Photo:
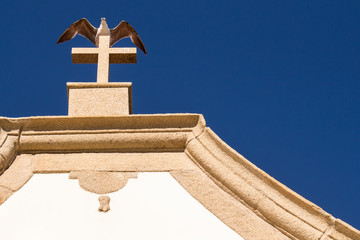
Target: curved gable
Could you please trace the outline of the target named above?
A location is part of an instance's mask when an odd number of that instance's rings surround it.
[[[0,118],[0,172],[4,172],[0,177],[0,203],[4,202],[12,193],[16,191],[30,179],[33,173],[69,173],[89,171],[102,172],[168,172],[195,198],[227,225],[246,239],[360,239],[360,232],[340,220],[335,218],[277,181],[258,168],[223,142],[210,128],[206,127],[202,115],[194,114],[166,114],[162,115],[137,115],[113,117],[37,117],[13,119]]]

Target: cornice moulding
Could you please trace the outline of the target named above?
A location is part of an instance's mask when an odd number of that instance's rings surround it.
[[[295,239],[360,239],[360,232],[342,221],[335,218],[277,181],[243,157],[225,143],[209,128],[205,126],[205,121],[202,115],[196,114],[156,114],[154,115],[136,115],[112,117],[70,117],[64,116],[17,118],[0,118],[0,173],[6,170],[11,164],[17,155],[30,153],[35,154],[70,153],[106,153],[117,152],[131,153],[142,152],[146,153],[157,152],[184,152],[205,175],[209,179],[239,203],[249,209],[261,219],[272,226],[286,238]],[[230,213],[226,209],[219,211],[214,208],[205,197],[189,183],[190,179],[187,174],[191,171],[185,168],[171,173],[190,193],[230,227],[236,231],[246,239],[260,239],[256,229],[251,230],[249,226],[245,226],[235,219],[228,217]],[[280,239],[278,235],[261,237],[265,239]],[[67,172],[63,168],[61,172]]]

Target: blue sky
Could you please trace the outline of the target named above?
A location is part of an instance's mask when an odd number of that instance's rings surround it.
[[[202,113],[210,127],[229,145],[259,167],[284,184],[338,218],[342,219],[356,228],[360,229],[360,126],[360,64],[359,1],[186,1],[85,1],[33,1],[10,1],[4,0],[0,12],[3,30],[0,35],[1,65],[0,75],[1,89],[0,115],[8,117],[67,115],[66,82],[96,82],[96,65],[71,64],[71,47],[90,47],[91,43],[86,38],[79,37],[60,45],[55,44],[58,38],[69,25],[84,16],[97,28],[101,17],[106,17],[109,27],[113,28],[122,20],[126,20],[137,30],[148,51],[147,57],[139,51],[137,65],[110,65],[110,81],[133,81],[133,110],[135,114],[162,113]],[[129,39],[118,42],[115,46],[133,46]]]

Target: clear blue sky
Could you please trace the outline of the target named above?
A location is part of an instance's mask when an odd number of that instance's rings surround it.
[[[126,20],[137,30],[147,49],[148,56],[138,53],[138,65],[112,65],[110,71],[110,81],[133,81],[133,101],[135,114],[155,113],[202,113],[210,127],[228,144],[252,162],[278,180],[333,215],[360,229],[360,110],[360,32],[360,1],[306,1],[133,1],[10,1],[4,0],[0,12],[3,29],[0,34],[1,66],[0,74],[1,88],[0,115],[10,117],[57,115],[67,115],[66,82],[96,82],[96,65],[71,64],[71,47],[83,47],[92,46],[89,41],[79,36],[67,43],[56,45],[57,39],[70,24],[84,16],[97,28],[101,17],[106,17],[110,28],[115,27],[122,19]],[[132,46],[131,40],[126,39],[114,46]]]

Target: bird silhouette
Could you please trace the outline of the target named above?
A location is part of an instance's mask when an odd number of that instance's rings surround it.
[[[146,55],[147,53],[144,45],[137,33],[134,29],[130,24],[123,20],[113,29],[109,29],[105,18],[101,18],[101,23],[99,28],[95,28],[86,18],[83,18],[70,25],[70,26],[60,37],[56,44],[65,42],[74,38],[78,34],[86,38],[96,46],[99,47],[99,36],[110,36],[110,47],[123,38],[130,37],[131,41]]]

